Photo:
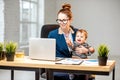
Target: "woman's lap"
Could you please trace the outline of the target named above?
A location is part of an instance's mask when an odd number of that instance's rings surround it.
[[[68,73],[58,72],[54,72],[54,80],[69,80],[69,74]]]
[[[69,73],[58,72],[54,72],[54,80],[70,80],[69,77]],[[75,75],[74,79],[72,80],[85,80],[86,75]]]

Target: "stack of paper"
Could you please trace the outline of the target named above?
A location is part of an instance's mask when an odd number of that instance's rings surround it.
[[[77,65],[82,63],[84,61],[80,59],[78,59],[66,58],[62,60],[56,62],[56,64],[70,64]]]

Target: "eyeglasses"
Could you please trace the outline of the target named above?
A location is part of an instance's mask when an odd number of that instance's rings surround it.
[[[61,23],[66,24],[67,23],[69,19],[65,19],[61,20],[62,19],[56,19],[56,21],[59,25]]]

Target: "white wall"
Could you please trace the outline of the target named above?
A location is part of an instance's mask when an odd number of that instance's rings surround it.
[[[5,3],[4,8],[4,15],[5,29],[5,38],[4,36],[5,41],[11,41],[12,40],[18,42],[19,40],[19,25],[20,27],[19,23],[20,19],[19,20],[20,16],[19,18],[20,11],[19,6],[19,0],[4,0],[4,5]]]
[[[3,0],[0,0],[0,42],[3,42],[4,40],[4,12],[3,14],[4,9],[4,5]]]
[[[120,30],[119,32],[120,28],[120,0],[57,0],[56,8],[58,8],[55,10],[59,10],[61,8],[61,4],[65,3],[66,2],[71,4],[72,5],[73,19],[73,24],[71,24],[75,27],[79,28],[83,28],[87,30],[88,30],[89,35],[88,38],[88,42],[94,46],[96,50],[96,54],[97,52],[97,48],[98,44],[102,43],[106,43],[110,48],[110,55],[120,55],[119,52],[120,47],[119,44],[120,46],[119,40],[120,42],[120,36],[119,38]]]
[[[45,7],[44,5],[44,14],[45,12],[44,17],[44,21],[45,19],[44,23],[46,24],[50,24],[55,23],[56,19],[56,13],[55,15],[56,9],[56,0],[45,0],[44,3]]]

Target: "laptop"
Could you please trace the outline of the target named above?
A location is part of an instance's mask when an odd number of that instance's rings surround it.
[[[29,41],[29,58],[39,60],[47,60],[56,61],[56,40],[55,39],[47,38],[31,38]]]

